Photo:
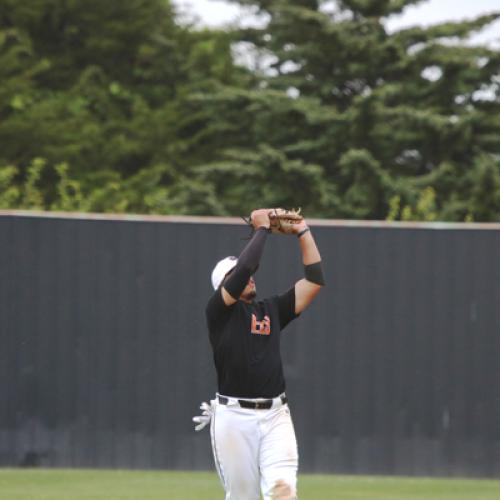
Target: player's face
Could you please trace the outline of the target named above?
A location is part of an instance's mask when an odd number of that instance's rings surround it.
[[[246,286],[241,295],[241,298],[244,300],[249,301],[253,300],[256,296],[256,286],[253,277],[250,277],[250,278]]]

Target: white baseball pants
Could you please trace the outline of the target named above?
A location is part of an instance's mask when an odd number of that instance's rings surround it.
[[[259,500],[262,492],[263,500],[296,500],[296,490],[298,463],[298,453],[295,433],[288,405],[282,403],[281,398],[275,398],[271,409],[252,409],[240,408],[237,398],[228,398],[228,404],[220,404],[217,398],[211,422],[211,439],[216,467],[226,493],[225,500]]]

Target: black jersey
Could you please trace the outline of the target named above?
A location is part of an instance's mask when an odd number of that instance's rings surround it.
[[[224,305],[220,288],[214,292],[207,305],[206,314],[210,341],[212,346],[218,381],[218,392],[223,395],[246,398],[273,398],[285,391],[285,385],[280,350],[280,333],[290,321],[297,317],[295,313],[295,292],[294,287],[284,294],[248,304],[240,300],[229,306]]]

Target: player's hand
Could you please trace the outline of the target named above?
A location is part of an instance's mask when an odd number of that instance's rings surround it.
[[[262,227],[269,228],[270,224],[269,213],[270,209],[258,209],[251,212],[251,220],[252,226],[256,229]]]
[[[201,430],[206,426],[209,425],[211,420],[213,416],[215,405],[215,400],[211,400],[209,403],[203,402],[200,406],[201,411],[202,409],[202,413],[200,416],[196,416],[192,418],[193,422],[196,424],[195,429],[197,432]]]
[[[305,219],[303,219],[300,223],[296,224],[293,225],[291,230],[293,234],[297,234],[299,233],[303,230],[308,228],[308,226]]]

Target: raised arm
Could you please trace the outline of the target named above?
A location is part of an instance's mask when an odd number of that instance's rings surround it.
[[[324,281],[321,264],[321,256],[312,234],[304,219],[294,230],[298,237],[301,251],[305,277],[295,284],[295,313],[300,314],[312,301],[324,285]]]
[[[254,210],[251,216],[255,229],[255,233],[238,258],[237,264],[234,268],[229,276],[225,279],[221,288],[221,292],[224,303],[228,306],[234,304],[238,299],[245,288],[251,276],[255,273],[260,261],[267,236],[270,223],[267,209]]]

